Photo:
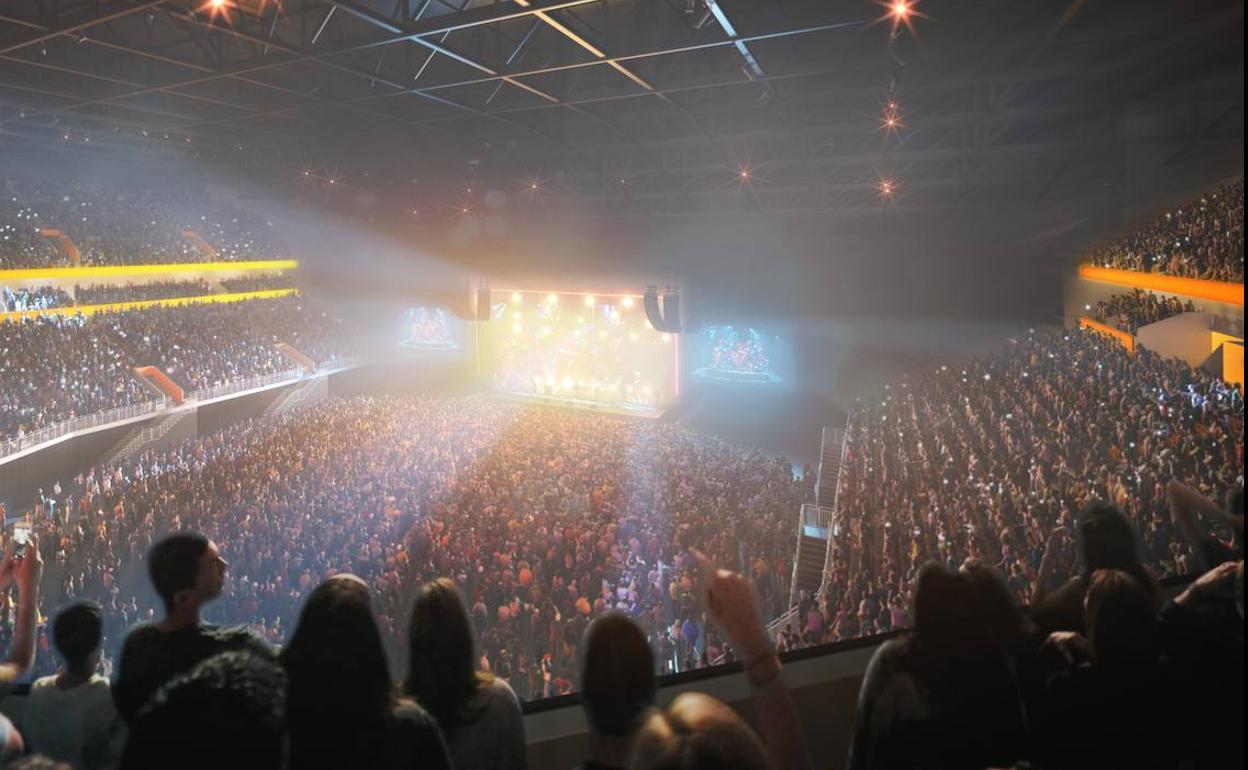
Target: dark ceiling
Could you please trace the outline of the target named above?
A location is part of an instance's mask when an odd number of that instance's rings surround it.
[[[745,213],[828,217],[881,208],[881,179],[896,185],[890,206],[920,212],[985,203],[1029,206],[1078,195],[1122,174],[1124,153],[1133,146],[1164,145],[1167,164],[1243,137],[1243,3],[1236,0],[1151,1],[923,0],[912,25],[892,34],[885,8],[869,0],[465,0],[238,0],[151,0],[5,0],[0,6],[0,141],[7,150],[71,154],[144,148],[320,186],[372,191],[402,209],[451,212],[475,180],[547,199],[562,196],[592,217],[636,218]],[[899,103],[899,129],[885,130],[880,117],[890,97]],[[437,179],[416,194],[411,182]]]

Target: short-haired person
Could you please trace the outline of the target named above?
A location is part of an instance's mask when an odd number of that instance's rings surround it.
[[[653,707],[656,692],[655,663],[653,652],[642,631],[628,616],[618,612],[610,612],[595,619],[588,628],[583,641],[580,665],[581,687],[580,698],[589,723],[589,758],[580,770],[608,770],[626,767],[635,734],[647,712]]]
[[[0,662],[0,698],[7,694],[10,686],[32,666],[35,658],[35,629],[38,610],[38,594],[43,565],[37,537],[32,533],[20,557],[14,555],[12,543],[7,545],[4,556],[0,563],[0,590],[6,589],[10,583],[16,585],[19,595],[11,645],[8,652]],[[0,714],[0,765],[7,758],[22,753],[24,746],[22,736],[4,714]]]
[[[124,643],[119,662],[119,674],[112,690],[117,709],[128,725],[157,689],[167,681],[213,655],[227,651],[248,650],[269,660],[275,657],[272,648],[259,634],[245,626],[223,627],[203,623],[200,618],[201,607],[221,594],[227,564],[212,541],[199,533],[179,532],[162,538],[148,552],[148,570],[153,586],[165,606],[165,617],[159,622],[141,624],[130,631]]]
[[[62,609],[52,621],[53,644],[65,665],[59,674],[44,677],[34,682],[23,712],[23,733],[28,749],[68,763],[79,770],[114,767],[119,758],[125,730],[114,707],[108,680],[97,673],[101,652],[103,621],[101,605],[94,602],[77,602]]]
[[[213,655],[162,685],[132,721],[120,766],[121,770],[285,770],[285,677],[280,665],[246,650]]]
[[[527,760],[524,724],[518,699],[506,681],[477,669],[470,621],[456,587],[447,577],[423,585],[414,603],[409,626],[409,670],[404,690],[436,718],[446,740],[456,770],[490,770],[497,768],[524,770]]]
[[[341,574],[322,582],[307,598],[296,628],[281,656],[287,677],[287,721],[289,738],[289,770],[354,768],[358,770],[451,770],[450,759],[436,722],[413,701],[397,697],[367,585],[355,575]]]

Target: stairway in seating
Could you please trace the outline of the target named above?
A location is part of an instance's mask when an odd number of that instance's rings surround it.
[[[802,590],[806,592],[813,597],[821,586],[828,545],[827,537],[817,537],[804,534],[799,538],[791,597],[794,602],[800,597]]]
[[[790,606],[797,603],[801,591],[808,591],[812,597],[822,584],[829,544],[831,509],[805,503],[801,508],[797,531],[798,539],[790,588]]]
[[[816,501],[818,505],[834,509],[836,505],[836,495],[839,483],[840,469],[845,457],[846,446],[844,429],[831,427],[823,427],[821,436],[820,460],[817,473],[816,488]]]
[[[300,407],[324,385],[323,378],[312,378],[301,381],[295,385],[286,389],[281,395],[266,407],[263,413],[263,417],[280,417]]]
[[[180,408],[164,414],[129,432],[102,457],[105,465],[123,462],[139,453],[152,444],[163,438],[184,420],[195,417],[196,413],[195,408]]]

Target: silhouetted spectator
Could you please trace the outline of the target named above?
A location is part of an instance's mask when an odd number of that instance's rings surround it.
[[[174,676],[218,653],[246,649],[265,658],[273,658],[273,651],[265,640],[248,627],[220,627],[200,622],[201,607],[221,593],[227,564],[212,541],[200,534],[183,532],[167,536],[155,544],[148,552],[148,570],[153,586],[165,605],[165,618],[156,623],[144,623],[133,629],[127,637],[121,654],[119,675],[112,690],[118,711],[128,724],[157,689]]]
[[[476,669],[476,658],[469,620],[458,592],[450,579],[442,578],[427,584],[421,589],[412,609],[409,631],[409,671],[405,690],[434,715],[449,746],[455,770],[481,770],[505,767],[523,770],[527,763],[524,725],[518,700],[508,684],[500,678]]]
[[[1054,633],[1047,644],[1058,648],[1067,663],[1047,684],[1043,706],[1037,711],[1035,724],[1037,756],[1048,766],[1077,769],[1173,769],[1181,759],[1189,725],[1184,720],[1183,691],[1176,668],[1162,657],[1154,592],[1128,572],[1104,568],[1091,573],[1086,592],[1086,639],[1072,632]]]
[[[284,766],[285,720],[285,679],[282,669],[269,659],[245,651],[222,653],[204,660],[161,686],[132,722],[120,767],[124,770],[153,770],[176,767],[180,770],[281,770]]]
[[[1128,518],[1114,505],[1099,501],[1090,505],[1082,514],[1079,525],[1079,546],[1083,573],[1073,577],[1054,593],[1048,595],[1043,589],[1053,549],[1047,550],[1039,571],[1037,591],[1033,596],[1032,616],[1038,626],[1044,631],[1084,631],[1084,600],[1090,574],[1101,569],[1121,570],[1132,576],[1153,597],[1154,611],[1160,607],[1160,590],[1156,580],[1142,563],[1137,534]]]
[[[1001,624],[988,621],[980,605],[981,600],[970,577],[930,562],[919,571],[914,594],[914,630],[906,636],[886,642],[874,654],[861,686],[849,764],[851,770],[922,767],[980,767],[1009,765],[1026,755],[1026,705],[1009,656],[993,632]]]
[[[612,612],[599,617],[590,624],[582,644],[581,675],[581,699],[589,726],[589,758],[580,770],[605,770],[626,767],[634,735],[647,710],[653,707],[656,689],[656,667],[653,652],[640,628],[624,614]]]
[[[281,659],[287,674],[287,719],[290,736],[290,770],[353,768],[369,770],[451,769],[450,759],[436,723],[415,702],[397,697],[372,609],[368,588],[357,576],[344,574],[327,579],[308,596],[296,627]]]
[[[632,770],[770,770],[774,770],[762,742],[743,720],[727,706],[711,696],[696,692],[680,694],[665,710],[652,712],[642,725],[635,740],[635,749],[628,767]]]
[[[101,653],[102,609],[96,602],[77,602],[61,610],[52,623],[53,642],[64,663],[64,670],[56,675],[41,678],[33,684],[23,712],[23,735],[31,750],[68,763],[78,770],[106,770],[116,766],[124,740],[124,728],[114,706],[108,680],[97,673]]]

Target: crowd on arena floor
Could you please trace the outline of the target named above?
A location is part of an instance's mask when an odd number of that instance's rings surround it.
[[[260,259],[285,257],[284,247],[269,224],[256,214],[186,186],[139,187],[117,182],[104,186],[59,183],[46,179],[0,178],[0,270],[63,266],[68,260],[40,231],[54,228],[68,236],[78,248],[82,265],[104,265]],[[202,243],[186,235],[188,229],[198,235]]]
[[[1155,219],[1092,251],[1087,260],[1097,266],[1145,272],[1154,272],[1183,277],[1240,283],[1244,282],[1244,179],[1241,177],[1182,205],[1166,211]]]
[[[1099,300],[1093,311],[1095,320],[1131,334],[1136,333],[1140,327],[1163,320],[1185,312],[1195,312],[1197,308],[1191,300],[1185,302],[1175,296],[1165,296],[1136,289],[1130,293],[1113,295],[1107,300]]]
[[[0,437],[23,435],[71,417],[154,399],[154,393],[131,372],[135,366],[155,365],[187,391],[293,368],[294,364],[273,347],[283,341],[318,362],[345,355],[353,350],[341,321],[293,296],[231,303],[149,308],[96,315],[43,316],[0,324],[0,376],[5,386],[0,392]]]
[[[310,419],[257,423],[145,459],[132,471],[99,469],[81,477],[55,507],[39,510],[25,553],[0,565],[0,589],[14,583],[17,597],[0,607],[12,632],[0,688],[57,653],[64,666],[34,683],[19,727],[0,717],[3,755],[29,750],[83,767],[295,768],[340,767],[525,768],[527,740],[517,695],[534,682],[548,695],[556,677],[577,680],[590,731],[586,768],[796,770],[813,768],[806,735],[765,628],[767,573],[745,576],[722,565],[747,564],[781,542],[743,537],[736,524],[769,532],[759,513],[803,493],[784,464],[657,423],[604,430],[607,417],[457,400],[356,399],[319,405]],[[860,687],[848,768],[1222,768],[1243,763],[1243,487],[1226,510],[1173,478],[1163,488],[1174,521],[1209,570],[1174,599],[1164,601],[1129,515],[1113,503],[1091,499],[1071,520],[1078,568],[1025,610],[1000,569],[975,556],[950,564],[947,551],[917,568],[906,604],[911,630],[877,648]],[[690,615],[702,637],[725,638],[740,655],[754,713],[754,728],[715,698],[692,691],[657,709],[655,673],[665,670],[659,614]],[[129,628],[112,680],[100,673],[102,643]],[[54,607],[50,644],[34,630],[40,590]],[[150,581],[163,610],[138,610],[131,590]],[[348,440],[312,442],[335,427]],[[1210,535],[1211,523],[1229,529],[1229,543]],[[208,625],[205,616],[244,625]]]

